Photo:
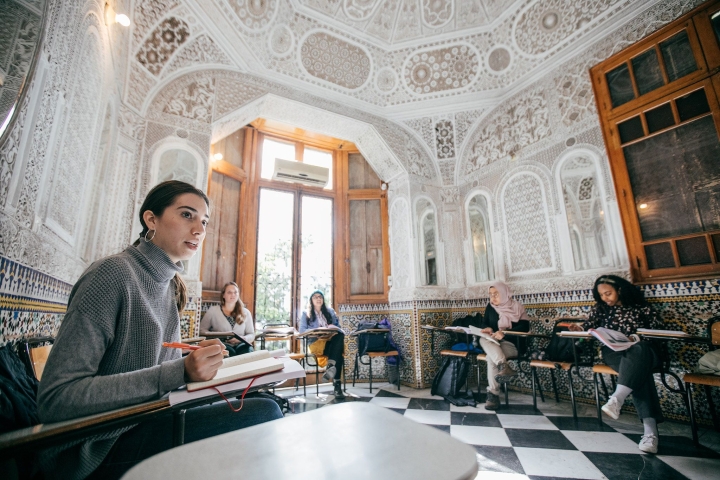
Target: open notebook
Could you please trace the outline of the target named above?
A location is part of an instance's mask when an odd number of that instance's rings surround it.
[[[223,365],[218,371],[213,379],[201,382],[191,382],[187,384],[187,390],[191,392],[198,390],[239,380],[266,374],[283,369],[284,365],[283,361],[274,357],[266,350],[261,350],[249,353],[228,358],[223,361]]]

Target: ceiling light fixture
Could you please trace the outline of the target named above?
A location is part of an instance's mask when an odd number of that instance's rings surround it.
[[[219,161],[223,159],[223,154],[221,153],[215,153],[212,157],[214,161]]]
[[[641,209],[645,209],[649,206],[645,203],[643,203],[639,205],[639,208]]]
[[[112,6],[111,7],[109,3],[105,3],[105,22],[108,26],[114,23],[118,23],[124,27],[128,27],[130,25],[130,21],[129,17],[125,14],[120,13],[116,13]]]

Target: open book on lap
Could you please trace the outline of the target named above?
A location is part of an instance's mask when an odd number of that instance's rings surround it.
[[[480,337],[491,342],[499,345],[499,343],[492,335],[482,332],[482,329],[472,326],[469,327],[470,333],[471,333],[476,336]]]
[[[222,365],[213,379],[207,381],[197,382],[191,382],[187,384],[187,388],[190,392],[247,378],[258,376],[283,369],[284,365],[283,361],[273,357],[267,350],[261,350],[250,353],[236,356],[225,359]]]
[[[617,331],[600,327],[596,329],[589,329],[588,332],[599,341],[609,348],[614,351],[623,351],[631,347],[640,341],[639,337],[633,334],[629,337]]]

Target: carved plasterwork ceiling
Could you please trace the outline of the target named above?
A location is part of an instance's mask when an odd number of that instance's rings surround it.
[[[393,44],[414,40],[443,33],[457,33],[473,27],[486,27],[502,15],[517,8],[518,3],[511,0],[295,0],[301,9],[320,18],[332,19],[379,40]]]
[[[364,49],[326,32],[313,32],[305,38],[300,47],[300,54],[303,67],[312,76],[348,89],[357,89],[367,82],[370,74],[370,59]]]
[[[657,0],[551,0],[188,0],[188,9],[198,14],[202,26],[218,45],[228,45],[235,64],[245,65],[257,75],[293,84],[317,95],[330,93],[335,102],[351,97],[356,105],[384,109],[400,118],[411,118],[413,109],[433,100],[454,99],[441,105],[444,111],[467,110],[467,101],[474,102],[473,109],[492,106],[535,70],[548,68],[550,60],[568,48],[577,48],[601,31],[610,31],[614,22],[622,21]],[[159,0],[153,0],[147,9],[153,20],[140,26],[143,42],[152,37],[151,32],[167,19],[157,17]],[[471,95],[479,92],[497,92],[497,95]],[[174,4],[168,3],[167,8],[171,12]]]
[[[527,92],[508,106],[501,108],[479,126],[469,140],[468,149],[469,155],[465,164],[463,174],[470,174],[491,163],[500,159],[509,157],[513,158],[524,148],[541,140],[551,134],[548,105],[545,93],[540,87]]]
[[[190,34],[189,27],[185,21],[174,17],[170,17],[157,26],[146,40],[136,55],[137,60],[152,74],[158,75],[173,53],[186,41]]]

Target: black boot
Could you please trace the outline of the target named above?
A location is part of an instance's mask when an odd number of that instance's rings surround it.
[[[343,400],[346,398],[342,389],[342,385],[340,380],[335,380],[334,383],[334,395],[336,400]]]

